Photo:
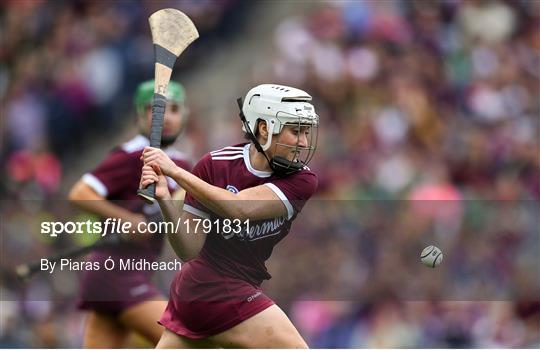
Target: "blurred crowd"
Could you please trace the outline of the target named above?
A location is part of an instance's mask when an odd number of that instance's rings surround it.
[[[468,199],[538,199],[540,195],[540,164],[538,135],[540,59],[540,3],[535,1],[444,1],[366,1],[328,2],[308,15],[284,19],[275,32],[276,56],[273,61],[273,74],[281,82],[303,87],[313,95],[322,121],[317,164],[336,164],[331,167],[314,165],[321,179],[321,193],[327,198],[386,198],[423,197],[433,191],[443,198],[453,199],[460,195]]]
[[[315,200],[308,204],[293,228],[293,232],[275,251],[268,266],[274,277],[265,285],[268,292],[286,309],[312,347],[367,348],[385,348],[408,347],[414,348],[465,347],[537,347],[540,342],[540,279],[539,266],[540,236],[538,232],[538,204],[513,201],[465,201],[456,205],[455,201],[364,200],[360,201]],[[442,249],[445,257],[440,267],[433,269],[420,264],[420,252],[431,243]]]
[[[268,284],[271,290],[288,301],[292,318],[314,347],[540,347],[540,257],[539,204],[540,193],[540,1],[441,1],[327,1],[307,15],[286,17],[273,33],[277,50],[272,65],[272,75],[284,84],[303,87],[313,95],[321,121],[318,154],[311,166],[320,179],[319,201],[295,225],[295,234],[288,238],[271,262],[276,278]],[[440,245],[447,259],[434,275],[417,263],[422,243]],[[255,72],[253,76],[268,79],[264,72]],[[302,301],[289,298],[300,293]]]
[[[319,193],[293,226],[292,234],[276,248],[268,268],[274,276],[265,287],[285,310],[312,347],[531,347],[540,348],[540,216],[540,2],[524,0],[363,1],[318,1],[302,15],[285,17],[273,32],[273,56],[252,68],[253,83],[273,82],[300,87],[312,94],[321,123],[317,153],[310,166],[319,176]],[[224,18],[247,6],[241,1],[130,2],[74,1],[49,2],[35,0],[3,2],[1,49],[0,94],[2,105],[2,183],[0,192],[11,198],[58,197],[64,167],[90,144],[87,139],[125,121],[134,84],[151,76],[152,53],[146,26],[146,16],[164,4],[180,3],[207,40],[189,52],[192,64],[200,64],[216,36],[234,34],[234,20]],[[62,301],[14,303],[16,290],[4,290],[2,344],[34,346],[80,346],[73,334],[80,334],[80,315]],[[40,280],[33,284],[28,300],[42,300],[49,293],[67,298],[78,288],[72,279]],[[441,247],[446,257],[441,267],[431,270],[418,263],[421,248],[430,244]],[[21,239],[10,242],[9,251],[24,255],[44,254],[50,248]],[[12,212],[12,221],[23,226],[42,219],[30,205]],[[161,280],[166,291],[167,278]]]
[[[207,53],[224,39],[237,34],[242,22],[237,20],[249,6],[249,2],[233,0],[184,1],[171,0],[117,1],[62,0],[7,0],[0,4],[1,45],[0,50],[0,100],[2,108],[2,149],[0,153],[2,178],[6,179],[0,186],[0,193],[11,198],[54,198],[61,186],[63,169],[101,142],[117,135],[126,124],[134,123],[132,96],[137,84],[153,77],[154,54],[147,19],[150,14],[162,8],[181,8],[196,24],[201,36],[184,55],[183,65],[176,68],[174,72],[180,72],[203,62]]]

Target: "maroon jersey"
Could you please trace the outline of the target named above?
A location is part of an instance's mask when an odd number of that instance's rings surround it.
[[[139,186],[141,171],[144,162],[140,160],[144,147],[149,146],[149,140],[141,135],[139,135],[112,151],[103,162],[98,165],[94,170],[84,175],[81,179],[100,195],[129,210],[135,213],[139,213],[150,216],[160,212],[159,206],[155,202],[152,206],[147,204],[138,197],[136,193]],[[142,244],[141,248],[146,248],[146,255],[159,255],[160,249],[163,241],[162,236],[158,234],[146,241],[140,241],[132,245],[137,245]],[[191,168],[191,164],[185,155],[171,147],[163,150],[179,166],[189,171]],[[174,180],[167,178],[171,192],[179,188]],[[126,246],[115,248],[119,251],[126,250]]]
[[[287,210],[287,214],[283,217],[268,220],[250,221],[249,228],[245,228],[237,234],[226,234],[220,225],[212,225],[212,231],[208,234],[204,245],[197,259],[201,259],[223,275],[241,279],[255,285],[260,285],[263,280],[272,278],[265,267],[265,262],[270,256],[275,245],[288,234],[293,221],[305,203],[315,191],[317,186],[317,176],[306,167],[302,171],[283,177],[278,177],[269,172],[258,171],[251,166],[249,155],[250,143],[223,148],[205,155],[195,167],[193,173],[203,180],[211,184],[228,190],[234,193],[260,185],[266,185],[281,199]],[[204,206],[188,193],[185,199],[184,210],[205,219],[215,220],[220,218]]]

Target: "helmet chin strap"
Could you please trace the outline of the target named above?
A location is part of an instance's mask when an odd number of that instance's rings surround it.
[[[261,145],[253,133],[248,123],[242,110],[242,98],[238,98],[237,101],[240,111],[239,116],[243,124],[249,139],[252,141],[255,147],[258,152],[263,154],[273,172],[278,176],[283,176],[291,174],[299,171],[303,169],[304,165],[301,161],[293,162],[283,157],[279,156],[274,156],[271,160],[267,155],[265,151],[270,146],[271,140],[271,134],[264,148]]]

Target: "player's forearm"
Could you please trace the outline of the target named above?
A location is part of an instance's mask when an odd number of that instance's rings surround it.
[[[167,232],[168,241],[174,251],[179,258],[184,261],[187,261],[189,257],[185,247],[187,242],[182,242],[181,238],[186,234],[185,230],[183,225],[177,225],[179,231],[175,232]],[[158,199],[158,201],[163,217],[164,222],[170,222],[174,223],[180,221],[180,210],[174,202],[169,198],[167,199]]]
[[[178,233],[172,233],[167,235],[169,243],[177,256],[184,262],[186,262],[198,256],[200,251],[202,247],[202,243],[196,240],[191,239],[187,239],[186,234]]]
[[[176,232],[167,232],[167,235],[169,243],[176,254],[182,261],[187,261],[197,257],[204,241],[199,235],[201,234],[186,232],[186,225],[183,224],[186,218],[181,217],[180,212],[177,201],[169,199],[157,199],[161,209],[164,221],[167,222],[180,223],[180,225],[173,225],[178,228]]]
[[[99,201],[93,200],[74,201],[72,202],[82,209],[97,215],[103,218],[115,218],[120,219],[124,221],[132,221],[133,217],[133,213],[123,208],[104,199]]]
[[[240,200],[236,195],[224,189],[211,185],[194,175],[179,167],[171,177],[183,188],[202,204],[214,213],[222,217],[227,218],[245,220],[249,218],[249,202]]]
[[[69,194],[69,200],[78,207],[84,210],[100,216],[104,218],[115,218],[127,221],[131,221],[134,214],[128,210],[113,203],[98,194],[81,181],[79,181],[72,189]]]
[[[172,199],[169,195],[168,198],[157,199],[159,205],[162,213],[163,219],[166,222],[176,222],[180,219],[181,207],[180,209],[176,201],[172,200]]]

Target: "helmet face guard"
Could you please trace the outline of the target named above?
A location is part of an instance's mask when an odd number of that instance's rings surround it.
[[[281,127],[279,134],[273,137],[277,137],[273,152],[275,156],[270,160],[273,166],[280,169],[280,172],[287,174],[293,173],[303,169],[310,162],[313,157],[317,147],[319,119],[317,115],[315,114],[308,118],[295,116],[289,114],[285,116],[280,112],[282,115],[277,117],[280,121]],[[285,127],[293,128],[298,130],[296,141],[285,143],[282,137]],[[291,157],[276,156],[280,149],[287,149]],[[306,136],[306,146],[302,145],[301,137],[304,137],[304,133]]]

